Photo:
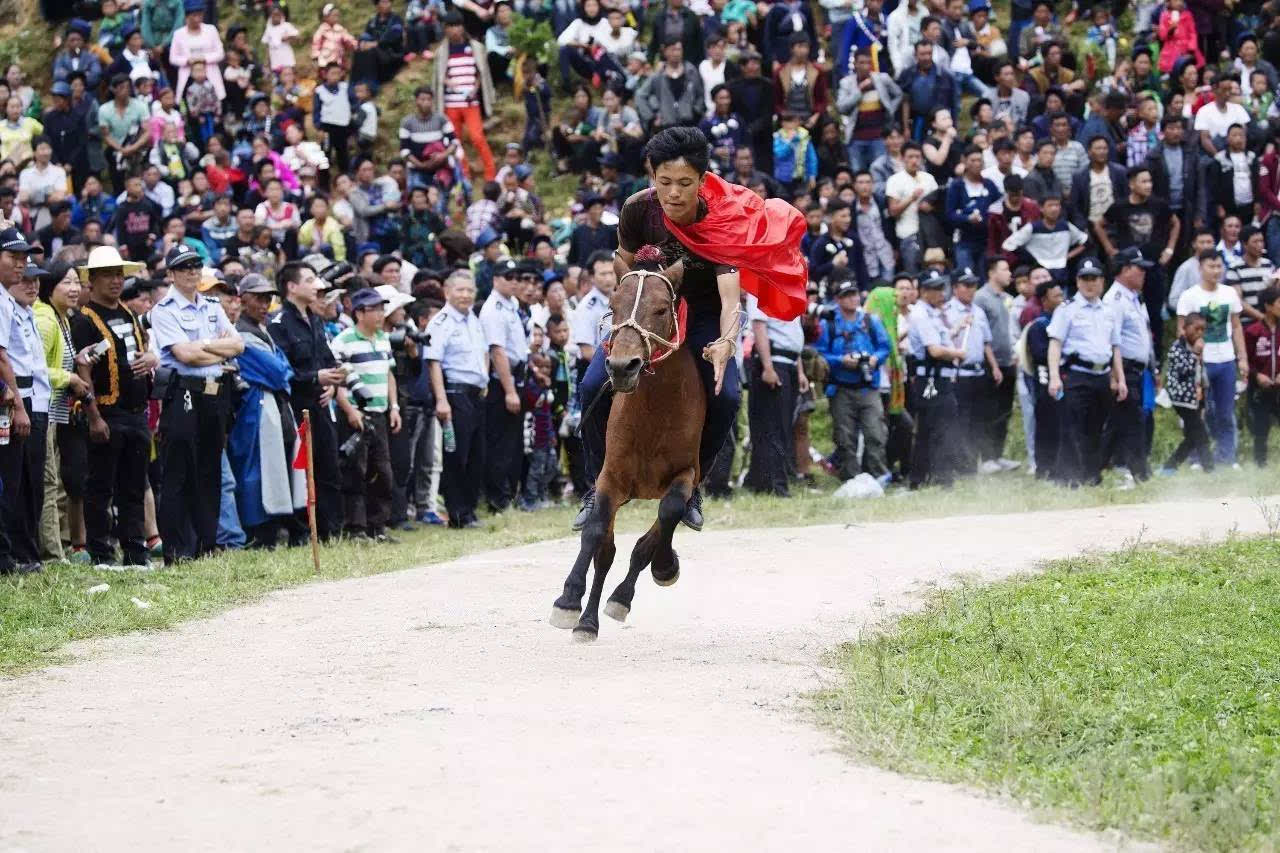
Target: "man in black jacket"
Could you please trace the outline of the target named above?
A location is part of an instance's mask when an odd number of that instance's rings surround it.
[[[685,0],[666,0],[665,4],[657,10],[653,20],[653,29],[648,48],[650,63],[655,62],[660,47],[666,43],[667,37],[671,34],[678,35],[683,45],[685,61],[692,63],[696,68],[706,56],[704,32],[698,15],[685,6]]]
[[[772,174],[773,160],[772,151],[773,113],[775,93],[773,82],[762,76],[762,59],[758,53],[748,50],[740,56],[742,76],[727,84],[732,97],[731,108],[746,124],[749,145],[757,168],[767,174]]]
[[[1081,230],[1091,233],[1093,224],[1101,221],[1110,205],[1125,198],[1128,187],[1126,168],[1110,160],[1110,145],[1105,136],[1094,136],[1086,146],[1089,162],[1073,175],[1067,212],[1069,220]],[[1093,174],[1101,177],[1104,173],[1109,177],[1111,186],[1108,200],[1105,190],[1096,198],[1093,185]]]
[[[53,151],[52,162],[61,165],[72,178],[74,190],[78,193],[89,173],[88,148],[83,117],[71,111],[70,84],[65,81],[55,81],[51,88],[53,107],[44,113],[41,120]]]
[[[1155,196],[1165,199],[1182,224],[1179,246],[1180,251],[1188,243],[1195,229],[1202,225],[1204,220],[1203,191],[1197,146],[1187,139],[1185,120],[1179,115],[1166,114],[1162,121],[1163,138],[1149,152],[1146,162],[1151,171]]]

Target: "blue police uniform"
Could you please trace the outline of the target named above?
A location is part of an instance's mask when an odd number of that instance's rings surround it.
[[[576,308],[571,325],[574,337],[571,343],[579,346],[586,345],[598,350],[607,336],[603,322],[610,309],[609,298],[593,286]],[[582,359],[581,350],[578,357]]]
[[[518,495],[523,465],[524,436],[524,411],[508,412],[505,403],[505,393],[491,359],[488,392],[485,401],[485,468],[484,487],[488,505],[492,511],[504,511]],[[513,295],[504,297],[495,289],[485,302],[479,315],[488,348],[501,347],[506,355],[517,394],[524,378],[529,351],[524,321],[520,313],[520,305]],[[509,274],[500,267],[499,275]]]
[[[0,575],[21,566],[21,571],[39,570],[40,562],[38,539],[39,524],[44,495],[44,468],[51,389],[40,335],[31,308],[19,305],[7,290],[0,289],[0,348],[4,349],[14,373],[21,402],[30,421],[30,434],[24,438],[12,434],[0,454],[0,478],[3,482],[3,492],[0,496],[3,517],[0,521]],[[36,277],[42,270],[29,264],[23,277]]]
[[[933,307],[921,298],[909,312],[908,353],[908,370],[910,378],[909,408],[915,420],[915,438],[912,451],[909,485],[913,490],[929,483],[949,487],[953,484],[956,463],[953,431],[957,416],[955,385],[957,370],[952,362],[939,360],[929,354],[928,349],[935,346],[950,348],[955,347],[942,310]],[[921,288],[937,289],[942,285],[937,275],[921,279]]]
[[[442,369],[447,399],[452,411],[451,425],[454,433],[454,450],[443,449],[442,488],[451,527],[460,527],[477,522],[475,514],[484,473],[485,447],[485,413],[484,398],[488,380],[488,371],[485,357],[487,346],[480,319],[471,312],[462,313],[447,304],[428,324],[429,342],[424,351],[424,360],[438,362]]]
[[[967,305],[954,296],[944,305],[943,314],[956,348],[962,349],[966,354],[958,366],[955,387],[957,410],[957,422],[952,431],[956,457],[957,473],[971,474],[976,472],[979,456],[979,441],[985,430],[985,420],[989,387],[985,364],[985,352],[992,342],[993,336],[986,314],[972,303]]]
[[[859,308],[852,320],[838,310],[823,321],[816,347],[831,369],[826,393],[831,399],[831,413],[842,480],[849,480],[863,471],[878,478],[888,473],[885,455],[887,429],[879,387],[880,366],[889,359],[891,343],[880,319]],[[857,455],[857,439],[860,431],[864,439],[864,453],[860,464]],[[858,365],[850,367],[843,362],[846,355],[856,356]],[[841,294],[857,287],[850,282],[841,286]]]
[[[1120,329],[1114,312],[1100,299],[1091,302],[1078,292],[1073,299],[1056,309],[1048,327],[1049,337],[1062,343],[1060,375],[1063,385],[1063,395],[1060,405],[1060,445],[1058,474],[1068,485],[1097,484],[1101,481],[1103,427],[1115,401],[1110,386],[1113,352],[1120,342]],[[1101,270],[1087,260],[1081,266],[1077,276],[1094,275],[1101,276]]]
[[[1153,368],[1153,343],[1149,314],[1138,291],[1134,291],[1116,281],[1102,300],[1114,313],[1119,333],[1119,346],[1128,393],[1125,400],[1114,403],[1104,434],[1104,445],[1110,451],[1107,455],[1128,469],[1135,479],[1142,481],[1150,478],[1146,421],[1147,417],[1143,407],[1143,390],[1146,370]]]
[[[744,485],[752,491],[787,496],[789,492],[789,478],[795,473],[794,426],[798,389],[797,363],[804,345],[804,332],[799,318],[783,322],[760,312],[757,297],[747,294],[748,317],[754,330],[757,322],[763,324],[770,353],[770,362],[779,383],[775,388],[764,382],[764,366],[760,340],[757,335],[755,354],[748,367],[750,393],[748,397],[748,421],[751,440],[750,457]]]
[[[207,366],[184,365],[172,351],[175,345],[219,338],[228,335],[239,338],[220,305],[197,294],[190,300],[172,286],[167,296],[150,311],[153,344],[160,357],[159,377],[168,374],[168,386],[162,393],[162,410],[160,420],[162,483],[156,503],[157,525],[163,541],[164,563],[199,557],[216,550],[221,491],[223,453],[230,414],[231,382],[224,377],[222,362]],[[186,246],[176,246],[166,256],[166,267],[171,270],[200,265],[199,255]]]

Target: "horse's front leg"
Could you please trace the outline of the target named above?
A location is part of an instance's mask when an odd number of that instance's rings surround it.
[[[596,563],[588,601],[574,630],[574,640],[589,642],[597,639],[599,628],[599,606],[605,578],[617,551],[614,542],[614,523],[618,502],[607,486],[598,483],[596,507],[583,532],[585,544],[587,532],[591,531],[596,541]]]
[[[640,573],[649,565],[654,552],[656,543],[661,534],[658,521],[638,540],[631,554],[628,575],[616,588],[607,601],[604,610],[606,615],[620,622],[625,621],[631,608],[635,590],[635,583]]]
[[[660,503],[657,525],[658,533],[655,538],[651,561],[651,573],[656,583],[661,586],[671,586],[678,580],[680,572],[679,560],[672,546],[674,532],[684,515],[686,505],[692,493],[693,487],[693,471],[689,470],[675,477]]]
[[[586,574],[594,555],[596,561],[596,572],[600,575],[605,539],[605,530],[609,530],[606,572],[613,559],[615,550],[612,538],[612,506],[606,507],[603,496],[598,495],[592,514],[581,533],[579,553],[565,581],[563,592],[553,605],[550,621],[553,626],[563,629],[573,628],[578,624],[582,609],[581,603],[586,587]]]

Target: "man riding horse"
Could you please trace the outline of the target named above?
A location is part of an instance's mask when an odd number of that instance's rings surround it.
[[[806,305],[807,265],[798,245],[806,227],[797,209],[780,200],[764,201],[745,188],[730,184],[708,172],[708,142],[697,128],[675,127],[658,132],[644,149],[654,186],[629,197],[620,211],[615,266],[620,278],[634,268],[636,251],[645,244],[659,247],[669,262],[683,262],[683,279],[679,295],[687,307],[687,346],[704,357],[695,360],[708,403],[699,451],[700,471],[707,472],[725,442],[736,419],[741,388],[735,356],[742,288],[757,296],[762,311],[783,321],[801,315]],[[607,377],[605,349],[597,348],[580,384],[580,398],[585,415],[581,426],[588,478],[594,483],[603,460],[611,397],[604,389]],[[683,523],[695,531],[703,527],[700,489],[695,488],[684,512]],[[595,488],[587,492],[572,529],[581,530],[591,513],[595,498]],[[640,358],[626,368],[636,374],[645,366]]]

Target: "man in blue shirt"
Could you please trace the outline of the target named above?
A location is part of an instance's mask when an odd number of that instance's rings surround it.
[[[845,273],[836,290],[838,310],[823,321],[816,347],[831,369],[827,393],[831,400],[831,412],[839,461],[839,473],[842,480],[849,480],[858,475],[857,438],[860,429],[864,439],[864,450],[861,469],[887,483],[889,476],[885,455],[887,425],[879,392],[881,367],[889,358],[891,343],[880,319],[859,308],[861,295],[856,283]]]
[[[983,177],[983,151],[975,145],[969,145],[963,153],[963,172],[947,184],[945,206],[947,223],[956,231],[955,262],[957,267],[971,269],[980,278],[985,277],[985,251],[987,239],[987,211],[1002,198],[1002,193],[992,180]]]
[[[1061,428],[1058,473],[1064,482],[1072,487],[1101,484],[1101,439],[1104,423],[1115,402],[1123,402],[1128,395],[1120,352],[1120,327],[1113,311],[1102,302],[1103,270],[1094,258],[1085,258],[1077,272],[1078,291],[1074,299],[1056,310],[1048,328],[1050,340],[1048,357],[1049,377],[1048,394],[1056,399],[1060,396]]]
[[[919,141],[923,138],[928,116],[938,107],[948,108],[954,120],[960,109],[960,92],[955,80],[950,73],[937,66],[933,61],[934,47],[929,41],[919,41],[915,47],[916,66],[901,71],[897,81],[905,96],[902,103],[902,122],[914,141]]]

